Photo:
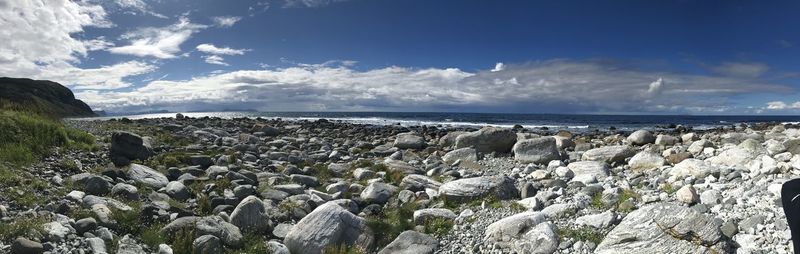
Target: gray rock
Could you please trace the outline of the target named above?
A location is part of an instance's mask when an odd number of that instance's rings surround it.
[[[414,211],[413,216],[413,220],[416,225],[422,225],[429,221],[437,219],[448,220],[453,220],[458,216],[454,212],[448,209],[442,208],[425,208],[427,209],[422,209]]]
[[[172,221],[161,229],[161,233],[167,235],[173,235],[181,230],[194,228],[195,236],[206,235],[213,235],[221,239],[224,244],[232,247],[237,248],[242,246],[243,236],[238,227],[232,224],[227,222],[218,216],[197,217],[191,216],[181,217]]]
[[[223,250],[221,241],[218,237],[211,235],[202,235],[194,240],[192,244],[193,252],[195,254],[211,254],[222,253]]]
[[[42,244],[38,242],[27,239],[28,238],[18,237],[11,245],[11,253],[18,254],[40,254],[44,252],[44,248]]]
[[[71,228],[68,228],[58,222],[54,221],[55,222],[50,222],[43,225],[43,227],[47,233],[47,239],[53,242],[60,242],[66,239],[67,235],[73,233]]]
[[[141,165],[137,164],[131,164],[127,170],[127,174],[130,179],[134,181],[151,187],[155,189],[159,189],[164,187],[170,182],[165,175],[146,166]]]
[[[663,202],[644,206],[628,214],[605,238],[595,249],[595,253],[603,254],[626,253],[726,253],[727,247],[726,242],[722,240],[723,236],[718,225],[714,222],[713,217],[701,214],[690,208]]]
[[[169,245],[165,244],[161,243],[163,244],[159,244],[158,249],[158,250],[157,254],[173,254],[173,250],[172,249]]]
[[[275,237],[282,239],[286,236],[291,229],[292,229],[293,225],[284,223],[283,223],[276,225],[273,230],[272,233]]]
[[[494,176],[487,176],[461,179],[452,181],[442,184],[439,190],[440,195],[444,197],[449,202],[454,202],[459,203],[478,199],[489,196],[502,200],[518,197],[518,191],[515,186],[512,179],[505,176],[496,175]]]
[[[568,164],[567,168],[574,174],[575,178],[579,178],[579,176],[593,176],[596,180],[601,181],[608,177],[608,166],[606,163],[598,161],[579,161]]]
[[[376,177],[376,173],[373,171],[366,168],[358,168],[353,171],[353,176],[354,176],[356,180],[366,180],[371,179]]]
[[[92,175],[84,180],[83,183],[84,190],[88,193],[94,195],[104,195],[110,192],[112,186],[110,182],[106,181],[103,177]]]
[[[96,237],[92,237],[86,239],[87,244],[92,253],[97,254],[107,254],[107,250],[106,248],[105,241],[102,239]]]
[[[463,162],[475,162],[479,160],[477,152],[474,148],[469,147],[465,147],[451,151],[442,156],[442,160],[446,163],[450,164],[454,163],[459,160]]]
[[[516,141],[517,136],[511,129],[499,128],[487,126],[477,131],[463,134],[458,136],[455,143],[455,148],[460,148],[471,147],[475,148],[477,152],[486,154],[494,152],[501,153],[509,153]]]
[[[612,225],[616,218],[616,213],[609,211],[598,214],[593,214],[581,216],[576,219],[576,224],[581,225],[585,225],[600,229],[606,228]]]
[[[675,193],[678,201],[688,204],[693,204],[697,202],[699,198],[699,197],[695,189],[690,185],[686,185],[682,187]]]
[[[137,200],[139,199],[139,195],[138,190],[135,186],[129,184],[123,183],[116,183],[111,190],[111,195],[114,196],[123,198],[129,200]]]
[[[79,220],[75,222],[75,228],[78,234],[81,235],[86,232],[90,232],[96,229],[98,225],[97,221],[93,218],[91,217],[87,217],[89,218],[84,218]]]
[[[719,191],[715,190],[706,190],[700,194],[700,202],[707,205],[711,206],[715,205],[723,203],[722,202],[722,197]]]
[[[655,143],[656,145],[669,146],[675,145],[675,144],[679,142],[679,138],[670,135],[660,134],[656,136]]]
[[[546,221],[546,216],[538,212],[523,212],[500,220],[489,225],[486,230],[484,240],[495,245],[507,250],[512,250],[518,253],[552,253],[558,248],[558,238],[553,224]]]
[[[164,192],[172,198],[181,201],[188,199],[191,195],[188,189],[182,182],[176,181],[172,181],[167,184]]]
[[[524,163],[529,163],[544,164],[554,160],[560,159],[559,151],[556,145],[555,138],[551,137],[544,137],[542,138],[536,138],[517,141],[513,148],[514,155],[515,160]]]
[[[116,252],[118,254],[146,254],[146,253],[142,247],[136,241],[130,234],[123,236],[118,242],[118,248]]]
[[[650,131],[644,130],[637,130],[628,136],[626,140],[630,143],[636,145],[642,145],[647,144],[654,143],[656,138]]]
[[[288,248],[293,253],[320,254],[325,247],[343,245],[357,246],[363,249],[371,249],[374,240],[372,233],[367,226],[365,220],[349,212],[340,206],[336,204],[329,202],[318,207],[298,222],[290,231],[285,238],[284,242]]]
[[[189,157],[190,165],[200,166],[198,167],[202,168],[206,168],[214,164],[210,156],[206,155],[193,155]]]
[[[117,131],[112,133],[111,138],[110,156],[115,165],[120,166],[124,166],[130,163],[131,160],[145,160],[154,154],[150,144],[147,140],[135,134],[128,132]]]
[[[409,133],[401,133],[396,135],[394,143],[394,147],[401,149],[421,149],[425,147],[426,143],[423,137],[416,133],[411,132]]]
[[[361,192],[360,197],[366,201],[373,203],[383,204],[387,202],[397,191],[397,187],[392,185],[380,182],[374,182],[370,184]]]
[[[270,240],[267,244],[267,248],[271,254],[291,254],[291,253],[287,247],[283,244],[279,242],[272,240]]]
[[[462,134],[468,133],[469,132],[461,131],[453,131],[449,132],[444,136],[440,138],[438,142],[439,146],[447,148],[448,147],[450,147],[454,145],[456,141],[456,138]]]
[[[675,176],[681,178],[689,176],[693,176],[699,179],[705,178],[707,175],[719,172],[719,168],[712,164],[702,160],[694,159],[690,158],[682,161],[674,166],[670,171],[670,175]]]
[[[636,151],[629,146],[625,145],[616,145],[614,146],[607,146],[591,149],[583,153],[582,160],[596,161],[600,161],[605,162],[610,164],[617,163],[623,163],[626,159],[631,157],[635,155]]]
[[[698,155],[701,154],[706,147],[714,147],[713,143],[707,140],[703,139],[704,140],[699,140],[692,142],[690,146],[687,149],[687,151],[694,155]]]
[[[656,153],[648,151],[642,151],[633,156],[629,161],[628,164],[631,170],[640,171],[656,169],[666,164],[666,160],[660,155]]]
[[[247,232],[254,232],[259,234],[263,234],[269,232],[271,226],[270,223],[270,219],[267,213],[263,202],[255,196],[248,196],[238,204],[231,214],[230,219],[230,223],[236,226],[241,230]]]
[[[414,231],[409,230],[403,232],[393,241],[377,253],[380,254],[433,254],[438,247],[438,241],[432,236]]]
[[[400,187],[413,191],[423,191],[428,188],[433,189],[438,189],[443,184],[429,177],[422,175],[416,174],[412,174],[404,177],[401,182]]]

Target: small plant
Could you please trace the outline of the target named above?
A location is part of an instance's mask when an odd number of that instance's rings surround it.
[[[37,235],[40,235],[45,233],[43,226],[47,221],[44,217],[28,217],[24,218],[18,218],[9,222],[0,222],[0,239],[4,242],[9,242],[13,241],[17,237],[29,237]]]
[[[571,238],[577,241],[591,242],[595,243],[599,243],[604,239],[604,235],[600,232],[593,228],[589,226],[582,226],[578,228],[558,228],[558,235],[563,239]]]
[[[529,210],[526,207],[516,202],[511,202],[511,205],[510,203],[509,207],[511,210],[519,212]]]
[[[153,249],[157,249],[159,244],[165,243],[166,241],[160,232],[160,230],[163,226],[162,224],[154,223],[142,231],[140,237],[143,243],[147,245]]]
[[[172,248],[174,253],[192,253],[192,245],[195,238],[195,233],[193,227],[187,227],[180,230],[175,233],[171,243]]]
[[[663,191],[669,194],[672,194],[677,191],[672,184],[667,182],[663,184],[662,189]]]
[[[356,246],[351,245],[347,245],[341,244],[343,245],[331,245],[326,247],[322,252],[322,254],[365,254],[366,252],[360,248]]]
[[[396,186],[400,186],[405,175],[403,172],[396,170],[385,171],[384,177],[384,182],[392,184]],[[376,171],[374,172],[378,172],[380,171]]]
[[[59,166],[63,169],[70,171],[78,171],[81,169],[80,168],[75,160],[67,158],[65,158],[60,161]]]
[[[224,253],[231,254],[249,254],[268,253],[272,253],[267,244],[267,239],[261,236],[253,234],[244,234],[243,247],[240,249],[227,249]]]
[[[197,204],[197,213],[200,215],[210,215],[213,211],[213,207],[211,207],[210,198],[205,194],[200,194],[198,195]]]
[[[367,225],[373,232],[378,246],[384,246],[390,244],[402,231],[413,229],[414,226],[413,221],[413,214],[417,206],[415,203],[409,203],[396,208],[397,209],[385,209],[382,216],[371,216],[367,221]]]
[[[425,233],[441,236],[445,235],[453,228],[454,224],[452,220],[441,218],[436,218],[427,221],[424,223]]]

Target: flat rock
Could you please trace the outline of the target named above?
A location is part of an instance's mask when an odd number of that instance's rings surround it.
[[[509,153],[516,142],[517,136],[511,129],[487,126],[480,129],[480,130],[459,135],[456,139],[455,144],[455,148],[474,147],[477,152],[486,154],[494,152],[501,153]]]
[[[465,202],[491,196],[503,200],[516,197],[520,194],[514,185],[513,180],[505,176],[496,175],[494,176],[487,176],[461,179],[448,182],[443,184],[439,189],[439,194],[445,197],[448,202]]]
[[[433,237],[429,235],[410,230],[403,232],[393,241],[377,253],[380,254],[433,254],[438,247],[438,241]]]
[[[626,159],[631,157],[635,155],[636,151],[629,146],[625,145],[615,145],[613,146],[607,146],[591,149],[583,153],[582,160],[596,161],[600,161],[605,162],[610,164],[617,163],[623,163]]]
[[[543,137],[541,138],[536,138],[517,141],[513,147],[514,157],[515,160],[522,163],[528,163],[545,164],[551,161],[560,159],[559,151],[557,147],[555,138],[551,137]]]
[[[165,175],[155,170],[143,165],[135,164],[131,164],[127,170],[127,174],[130,179],[134,181],[151,187],[155,189],[159,189],[164,187],[170,182]]]
[[[284,239],[284,243],[292,253],[320,254],[327,246],[350,245],[358,246],[364,249],[370,249],[373,243],[374,239],[364,219],[354,215],[335,203],[328,202],[318,207],[298,222],[289,232]]]

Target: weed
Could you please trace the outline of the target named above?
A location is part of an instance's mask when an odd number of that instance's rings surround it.
[[[595,243],[599,243],[604,239],[604,235],[600,232],[593,228],[589,226],[582,226],[578,228],[558,228],[558,235],[563,239],[571,238],[577,241],[591,242]]]
[[[400,186],[405,175],[403,172],[396,170],[392,170],[390,171],[386,171],[385,170],[386,174],[384,174],[384,182],[389,183],[390,183],[396,186]],[[375,171],[378,172],[380,171]]]
[[[395,209],[385,209],[382,216],[373,216],[367,219],[367,226],[373,231],[378,246],[385,246],[395,239],[399,234],[406,230],[410,230],[414,227],[413,220],[413,213],[416,209],[416,203],[410,203],[401,206]]]
[[[43,157],[49,154],[52,148],[56,147],[79,148],[93,149],[96,145],[94,142],[94,137],[87,133],[78,130],[65,127],[61,122],[56,119],[25,112],[5,111],[0,111],[0,146],[0,161],[10,162],[19,165],[23,165],[31,163],[35,160]]]
[[[175,233],[171,243],[172,248],[174,253],[192,253],[192,244],[195,238],[195,233],[193,227],[187,227],[180,230]]]
[[[227,249],[224,253],[231,254],[249,254],[272,253],[267,244],[267,239],[261,236],[253,234],[244,234],[243,247],[240,249]]]
[[[323,249],[322,254],[362,254],[366,253],[365,251],[358,247],[357,246],[341,244],[342,245],[330,245],[326,247]]]
[[[424,223],[425,233],[441,236],[445,235],[453,228],[454,224],[452,220],[441,218],[437,218],[428,220]]]
[[[12,221],[8,222],[0,222],[0,240],[7,242],[13,241],[17,237],[24,236],[29,237],[45,233],[44,231],[43,224],[47,223],[47,220],[43,217],[27,217],[25,218],[18,218]]]
[[[677,191],[672,184],[667,182],[668,183],[664,183],[662,187],[662,190],[668,194],[672,194]]]
[[[140,237],[143,243],[149,246],[154,249],[157,249],[159,244],[165,243],[166,241],[160,231],[160,229],[165,225],[155,223],[142,230]]]

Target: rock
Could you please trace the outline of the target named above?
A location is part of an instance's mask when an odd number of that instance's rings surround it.
[[[530,197],[520,200],[516,201],[516,203],[521,205],[527,209],[528,210],[538,210],[542,209],[542,201],[535,197]]]
[[[161,233],[165,235],[173,235],[181,230],[194,228],[195,236],[206,235],[213,235],[219,238],[226,245],[237,248],[242,246],[243,236],[238,227],[232,224],[227,222],[219,216],[214,216],[200,217],[188,216],[186,217],[181,217],[172,221],[161,229]]]
[[[453,146],[455,144],[456,138],[462,134],[468,133],[469,132],[461,131],[453,131],[449,132],[440,138],[438,142],[439,146],[446,148]]]
[[[66,239],[67,235],[71,233],[71,229],[66,227],[58,222],[55,221],[53,222],[46,223],[42,226],[47,233],[47,239],[53,242],[60,242]]]
[[[438,247],[438,241],[433,237],[429,235],[410,230],[403,232],[393,241],[377,253],[380,254],[433,254]]]
[[[116,252],[118,254],[146,254],[146,253],[142,247],[136,242],[130,234],[123,236],[118,242],[118,248]]]
[[[223,250],[221,242],[219,238],[215,236],[211,235],[202,235],[194,240],[192,244],[193,254],[211,254],[222,253]]]
[[[397,187],[392,185],[380,182],[374,182],[370,184],[361,192],[360,197],[368,202],[382,204],[386,203],[397,191]]]
[[[274,127],[262,124],[255,124],[251,129],[251,133],[262,133],[262,135],[267,136],[277,136],[282,132],[278,129]]]
[[[165,175],[146,166],[141,165],[137,164],[131,164],[127,169],[127,174],[130,179],[134,181],[151,187],[155,189],[159,189],[164,187],[170,182]]]
[[[660,155],[656,153],[648,151],[643,151],[638,153],[631,158],[628,163],[630,167],[630,169],[636,171],[640,171],[656,169],[666,164],[666,160]]]
[[[149,142],[138,135],[129,132],[117,131],[112,133],[111,138],[110,156],[115,165],[120,166],[124,166],[128,164],[133,160],[140,160],[144,161],[154,154]]]
[[[644,130],[637,130],[628,136],[626,140],[630,143],[636,145],[642,145],[647,144],[654,143],[656,138],[650,131]]]
[[[16,254],[40,254],[44,252],[44,248],[42,244],[22,237],[18,237],[11,245],[11,253]]]
[[[715,190],[708,190],[703,192],[700,195],[700,202],[701,204],[705,204],[711,206],[716,205],[722,203],[722,197],[719,191]]]
[[[714,147],[713,143],[707,140],[699,140],[692,142],[688,149],[686,150],[693,155],[697,155],[701,154],[706,147]]]
[[[451,164],[457,161],[468,162],[475,162],[479,160],[477,152],[474,148],[469,147],[465,147],[451,151],[442,156],[442,160],[446,163]]]
[[[239,203],[230,215],[230,223],[236,226],[241,230],[247,232],[253,232],[261,234],[269,232],[271,226],[270,223],[270,219],[267,213],[263,202],[255,196],[248,196]]]
[[[376,173],[373,171],[366,168],[358,168],[353,171],[353,174],[355,178],[355,179],[360,181],[362,180],[366,180],[371,179],[376,177]]]
[[[542,164],[550,162],[552,160],[556,160],[560,159],[559,151],[556,145],[555,138],[551,137],[545,137],[543,138],[536,138],[517,141],[513,148],[514,155],[515,160],[524,163],[531,163]]]
[[[706,161],[719,165],[742,168],[749,164],[753,160],[757,158],[761,153],[765,151],[758,142],[751,139],[747,139],[737,146],[726,149],[716,156],[710,158]],[[755,142],[755,144],[751,143]]]
[[[92,237],[86,239],[87,244],[92,253],[97,254],[107,254],[107,251],[105,243],[103,239],[96,237]]]
[[[576,224],[581,225],[585,225],[593,227],[599,229],[603,229],[611,226],[616,218],[616,213],[609,211],[598,214],[593,214],[581,216],[576,219]]]
[[[83,183],[84,189],[87,193],[94,195],[104,195],[110,192],[112,185],[107,181],[103,178],[99,176],[92,175],[91,177],[86,178]]]
[[[283,244],[279,242],[272,240],[270,240],[267,244],[268,253],[275,254],[291,254],[291,253],[287,247]]]
[[[206,155],[193,155],[189,157],[190,166],[191,165],[195,165],[200,167],[201,168],[207,168],[214,164],[210,156]]]
[[[111,190],[111,195],[114,196],[123,198],[129,200],[137,200],[139,199],[139,195],[138,190],[135,186],[129,184],[123,183],[116,183]]]
[[[570,163],[567,167],[574,175],[576,179],[580,176],[590,176],[599,181],[601,181],[608,177],[608,166],[606,163],[597,161],[579,161]]]
[[[411,174],[404,177],[401,182],[400,187],[408,190],[415,191],[424,191],[429,188],[432,189],[438,189],[443,184],[429,177],[422,175],[415,174]]]
[[[485,232],[484,240],[505,249],[509,249],[519,253],[552,253],[557,249],[558,243],[558,238],[552,223],[546,221],[546,216],[538,212],[523,212],[500,220],[489,225]]]
[[[693,141],[699,140],[701,138],[695,133],[687,133],[681,136],[681,138],[682,142],[685,144],[689,143]]]
[[[182,183],[178,181],[172,181],[167,184],[165,189],[165,193],[170,196],[170,197],[179,201],[183,201],[187,199],[191,196],[187,187]]]
[[[624,145],[616,145],[614,146],[606,146],[592,149],[585,152],[582,156],[582,160],[598,161],[602,161],[610,164],[617,163],[623,163],[626,159],[632,157],[637,153],[630,146]]]
[[[494,175],[496,176],[487,176],[461,179],[448,182],[441,185],[438,192],[449,202],[465,202],[478,199],[489,196],[502,200],[517,197],[519,193],[514,185],[513,180],[505,176]]]
[[[658,134],[655,140],[656,145],[669,146],[676,145],[674,144],[678,143],[678,138],[675,137],[670,135]]]
[[[83,235],[83,233],[88,232],[94,231],[97,227],[98,225],[97,221],[93,218],[91,217],[87,217],[89,218],[84,218],[79,220],[75,222],[75,229],[79,235]]]
[[[173,254],[173,250],[172,249],[169,245],[165,244],[161,243],[163,244],[159,244],[158,249],[158,250],[157,254]]]
[[[295,253],[319,254],[328,246],[337,246],[342,245],[357,246],[363,249],[371,249],[374,239],[370,230],[367,226],[365,220],[349,212],[337,204],[329,202],[318,207],[298,222],[290,231],[285,238],[284,242],[290,251]]]
[[[401,133],[396,135],[394,143],[394,147],[401,149],[421,149],[425,147],[426,143],[423,137],[416,133]]]
[[[795,138],[797,139],[791,139],[784,141],[783,145],[786,149],[786,151],[791,153],[794,154],[800,154],[800,138]]]
[[[671,170],[669,174],[676,177],[681,178],[689,176],[694,176],[695,178],[702,179],[709,175],[714,174],[719,172],[719,168],[705,161],[696,159],[686,159],[675,165]]]
[[[698,195],[696,192],[695,188],[694,188],[690,185],[686,185],[682,187],[676,192],[676,197],[678,201],[688,204],[693,204],[697,202],[698,200]]]
[[[289,176],[291,181],[305,186],[312,187],[316,187],[320,185],[319,181],[316,177],[299,174],[293,174]]]
[[[455,148],[473,147],[477,152],[486,154],[494,152],[501,153],[509,153],[516,142],[517,136],[511,129],[491,127],[487,126],[477,131],[463,134],[457,137],[455,143]]]
[[[422,209],[414,211],[413,216],[413,220],[416,225],[423,225],[428,221],[437,219],[450,220],[450,221],[454,220],[457,216],[454,212],[448,209],[442,208],[425,208],[427,209]]]
[[[690,208],[664,202],[644,206],[628,214],[605,238],[593,252],[600,254],[626,253],[727,253],[727,246],[722,234],[712,217],[701,214]]]

